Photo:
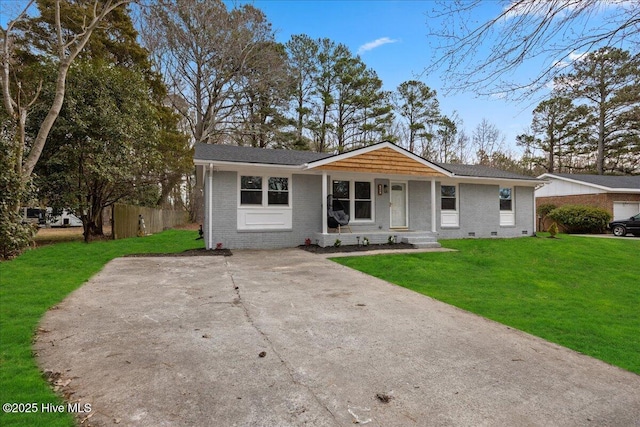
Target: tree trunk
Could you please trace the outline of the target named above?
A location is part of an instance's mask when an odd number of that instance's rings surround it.
[[[81,217],[83,224],[83,234],[85,243],[96,239],[104,237],[103,226],[103,215],[104,207],[98,202],[94,200],[85,215],[85,212]]]
[[[602,93],[599,107],[598,130],[598,136],[597,159],[597,175],[604,175],[604,163],[605,151],[604,147],[605,143],[605,110],[606,94]]]

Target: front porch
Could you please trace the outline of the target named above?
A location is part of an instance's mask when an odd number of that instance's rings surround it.
[[[437,234],[429,231],[411,230],[392,230],[364,231],[360,230],[353,232],[349,232],[347,228],[343,227],[340,233],[333,229],[326,233],[316,232],[313,237],[312,243],[322,247],[333,246],[339,239],[342,246],[351,245],[360,245],[365,244],[365,238],[368,239],[369,244],[388,244],[390,239],[397,243],[407,243],[412,245],[417,248],[438,248],[442,246],[437,242]]]

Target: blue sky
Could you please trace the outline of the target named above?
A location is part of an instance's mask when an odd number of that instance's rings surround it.
[[[375,70],[383,82],[385,90],[393,90],[404,81],[417,78],[437,91],[442,113],[450,116],[455,110],[464,122],[468,136],[483,118],[496,125],[506,136],[506,143],[512,146],[516,135],[522,133],[531,123],[530,109],[522,105],[514,105],[498,99],[478,99],[471,93],[445,97],[441,92],[442,82],[437,74],[428,75],[422,74],[433,55],[428,37],[427,15],[437,4],[429,1],[407,0],[334,1],[330,0],[255,0],[249,2],[264,12],[276,33],[277,40],[284,43],[294,34],[306,34],[313,38],[328,38],[336,42],[345,44],[371,68]],[[500,3],[488,2],[483,11],[489,17],[500,12]]]
[[[359,54],[363,61],[376,72],[383,82],[385,90],[393,90],[405,80],[418,79],[437,91],[442,113],[450,116],[455,110],[464,122],[464,128],[469,136],[483,118],[496,125],[505,134],[508,147],[518,153],[514,143],[516,135],[524,132],[531,124],[531,112],[541,98],[519,104],[496,98],[480,98],[471,93],[448,95],[443,92],[444,85],[439,74],[425,74],[424,69],[429,65],[434,53],[431,46],[439,41],[428,38],[428,13],[439,6],[435,1],[422,0],[224,0],[230,8],[235,4],[251,3],[264,12],[276,33],[277,40],[285,44],[293,34],[306,34],[313,38],[329,38],[335,42],[345,44],[355,54]],[[497,1],[484,1],[473,17],[478,22],[483,22],[498,15],[505,3]],[[15,17],[15,13],[24,6],[26,0],[0,0],[0,24],[5,25],[7,17]],[[541,63],[530,61],[518,70],[515,76],[522,81],[523,76],[536,75]],[[605,14],[600,12],[615,6],[615,1],[602,1],[601,7],[591,15],[602,22]],[[628,1],[626,7],[635,7],[633,1]]]
[[[431,47],[439,41],[428,37],[429,28],[427,24],[428,14],[439,6],[435,1],[416,0],[239,0],[239,4],[250,3],[264,12],[276,33],[277,41],[284,43],[294,34],[306,34],[313,38],[327,38],[346,45],[370,67],[375,70],[383,82],[385,90],[393,90],[405,80],[418,79],[437,91],[442,113],[449,116],[455,111],[464,122],[463,126],[469,136],[480,122],[484,119],[497,126],[505,136],[506,147],[516,154],[520,151],[515,145],[515,137],[527,130],[531,123],[531,112],[543,98],[546,93],[539,93],[529,102],[511,102],[497,97],[489,98],[480,98],[471,93],[448,95],[443,92],[444,85],[439,74],[424,74],[434,55]],[[506,2],[484,1],[471,18],[479,24],[499,15]],[[528,61],[511,76],[521,82],[536,76],[545,64],[544,58]],[[615,2],[604,0],[589,16],[590,24],[606,25],[607,13],[620,6]],[[589,31],[583,21],[571,28],[571,32]],[[626,8],[635,8],[635,2],[622,2]],[[431,29],[440,27],[436,22]],[[492,46],[482,46],[488,50]]]

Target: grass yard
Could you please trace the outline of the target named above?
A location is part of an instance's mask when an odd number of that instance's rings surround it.
[[[45,312],[99,271],[110,260],[127,254],[140,253],[170,253],[203,247],[203,241],[196,241],[197,231],[170,230],[152,236],[111,241],[99,241],[88,244],[77,242],[53,244],[29,251],[14,260],[0,263],[0,402],[30,404],[30,409],[39,409],[43,403],[61,404],[62,400],[54,394],[40,372],[32,355],[31,343],[40,319]],[[20,414],[0,412],[0,426],[75,426],[74,418],[70,414],[43,413],[40,409],[37,413]]]
[[[636,373],[640,373],[640,238],[609,239],[561,235],[558,239],[543,238],[442,240],[441,245],[460,252],[368,256],[364,257],[336,258],[334,261],[507,325],[546,339]]]

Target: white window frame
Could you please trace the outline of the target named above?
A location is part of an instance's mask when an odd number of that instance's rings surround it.
[[[238,173],[238,181],[237,185],[238,197],[238,208],[249,208],[253,207],[258,208],[291,208],[292,176],[288,174],[270,174],[248,173]],[[262,180],[262,204],[242,204],[241,200],[242,190],[242,177],[246,177],[251,176],[260,177]],[[286,205],[282,204],[277,204],[269,205],[268,201],[269,183],[269,178],[287,178],[288,182],[288,201]]]
[[[237,172],[237,227],[238,231],[260,231],[283,230],[292,230],[293,226],[292,221],[292,203],[293,181],[291,174],[283,173]],[[262,204],[241,204],[241,182],[243,176],[254,176],[262,178]],[[287,205],[282,204],[268,205],[269,178],[288,178],[288,201]]]
[[[502,227],[515,227],[515,187],[511,186],[499,186],[499,194],[498,192],[499,200],[499,204],[501,199],[500,197],[500,193],[502,189],[510,189],[511,210],[503,210],[499,205],[500,225]]]
[[[459,228],[459,206],[460,200],[459,185],[457,184],[441,183],[440,188],[440,194],[439,201],[440,199],[441,221],[441,228]],[[442,188],[443,186],[455,187],[455,209],[442,209]]]
[[[349,182],[349,211],[350,223],[371,223],[375,222],[375,195],[374,191],[375,183],[373,179],[349,178],[338,176],[332,176],[330,184],[331,194],[333,194],[333,181],[345,181]],[[371,214],[371,219],[355,219],[355,182],[365,182],[370,184],[370,192]],[[365,199],[357,199],[361,201]]]

